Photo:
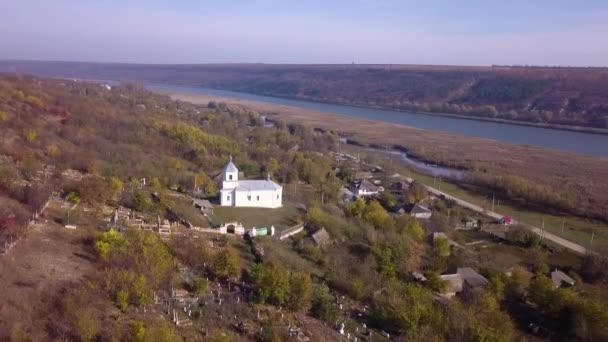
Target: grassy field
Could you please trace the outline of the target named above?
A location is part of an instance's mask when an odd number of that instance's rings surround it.
[[[282,207],[277,209],[259,208],[243,208],[225,207],[215,206],[211,219],[214,224],[218,224],[236,221],[242,223],[246,228],[257,227],[269,227],[273,224],[278,231],[297,224],[296,219],[300,214],[294,204],[288,202],[284,202]]]

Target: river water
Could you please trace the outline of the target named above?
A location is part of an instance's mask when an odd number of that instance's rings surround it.
[[[190,86],[183,86],[160,84],[145,84],[149,89],[177,93],[204,94],[284,105],[305,109],[385,122],[400,124],[423,129],[439,131],[480,138],[484,138],[512,144],[527,145],[570,152],[599,157],[608,157],[608,135],[559,130],[485,121],[480,121],[458,118],[388,110],[374,109],[321,103],[265,96],[229,91]]]

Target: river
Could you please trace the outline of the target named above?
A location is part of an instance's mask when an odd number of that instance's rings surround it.
[[[396,111],[355,107],[273,97],[199,87],[158,84],[147,84],[148,89],[177,93],[204,94],[290,106],[305,109],[385,122],[405,125],[416,128],[439,131],[474,137],[490,139],[506,143],[533,146],[570,152],[597,157],[608,157],[608,135],[595,134],[494,122],[473,120],[451,117]]]

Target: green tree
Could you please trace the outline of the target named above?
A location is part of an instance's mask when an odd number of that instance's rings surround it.
[[[193,279],[193,284],[192,288],[194,293],[199,296],[207,292],[209,285],[209,281],[201,277],[197,276],[196,275]]]
[[[224,278],[238,277],[240,275],[241,265],[241,261],[237,251],[232,246],[228,245],[224,249],[217,254],[214,261],[214,273],[218,276]]]
[[[290,277],[290,290],[288,293],[288,305],[290,309],[295,311],[300,310],[306,309],[310,304],[312,293],[312,281],[309,273],[302,272],[297,273],[292,273]]]
[[[133,208],[138,211],[142,211],[143,212],[148,210],[151,206],[150,196],[146,193],[138,190],[136,190],[133,195],[132,202]]]
[[[114,230],[109,230],[101,235],[101,238],[97,240],[95,246],[98,253],[101,257],[105,259],[113,249],[114,250],[118,249],[126,245],[126,240],[121,234]]]
[[[148,333],[148,337],[149,341],[160,342],[179,342],[183,340],[171,324],[165,320],[158,319],[154,323],[149,325]]]
[[[148,340],[146,329],[144,325],[141,321],[135,321],[131,322],[131,330],[129,340],[133,342],[147,342]]]
[[[394,227],[394,222],[390,215],[386,211],[377,201],[371,201],[365,208],[362,216],[365,221],[377,229],[384,230],[392,230]]]
[[[355,201],[350,203],[346,206],[346,211],[347,215],[354,217],[361,217],[366,206],[365,200],[363,198],[359,198]]]
[[[92,309],[88,309],[81,310],[75,315],[73,323],[75,332],[78,337],[83,341],[91,341],[97,334],[99,330],[99,325],[97,317],[94,316]]]
[[[435,254],[442,257],[446,257],[450,255],[450,248],[449,244],[448,239],[444,238],[435,238],[433,242],[433,247]]]
[[[395,206],[397,202],[395,197],[388,191],[384,191],[380,194],[379,199],[383,206],[388,210],[390,210],[395,207]]]
[[[126,289],[122,289],[117,292],[115,301],[118,308],[123,312],[125,312],[128,306],[129,300],[129,293]]]
[[[329,288],[324,284],[314,286],[313,290],[312,301],[312,306],[311,310],[313,315],[318,318],[331,323],[335,322],[338,318],[340,314],[338,308],[334,304],[334,297],[330,293]]]

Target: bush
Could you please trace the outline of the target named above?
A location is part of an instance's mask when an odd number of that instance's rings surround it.
[[[336,306],[334,297],[330,293],[329,288],[325,284],[321,284],[314,287],[313,291],[312,300],[312,306],[311,311],[314,316],[327,322],[333,324],[338,318],[340,314],[339,310]]]

